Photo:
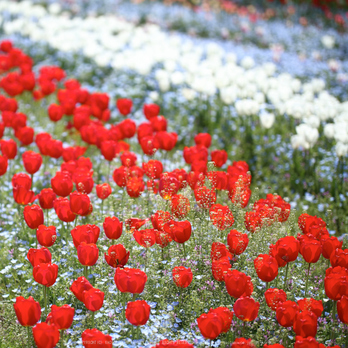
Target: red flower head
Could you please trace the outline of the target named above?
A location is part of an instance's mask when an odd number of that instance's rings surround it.
[[[43,212],[39,205],[34,204],[34,205],[29,206],[29,205],[25,207],[23,211],[24,219],[26,223],[30,229],[36,229],[41,225],[44,223],[44,217]]]
[[[215,280],[222,282],[220,281],[224,281],[224,278],[230,269],[231,271],[231,265],[228,257],[226,256],[216,260],[212,260],[212,273]]]
[[[30,127],[24,126],[26,127],[22,127],[16,130],[15,129],[15,134],[16,138],[20,141],[22,146],[26,146],[31,144],[33,142],[34,138],[34,129]]]
[[[100,228],[99,227],[95,225],[88,224],[86,225],[81,225],[77,226],[72,230],[71,231],[71,236],[72,236],[75,248],[77,249],[79,245],[83,242],[87,243],[88,244],[96,244],[99,237],[100,232]]]
[[[46,263],[40,263],[33,268],[33,274],[34,280],[38,283],[47,287],[49,287],[53,285],[56,281],[56,279],[58,275],[58,267],[56,264]]]
[[[56,122],[63,118],[64,112],[63,106],[55,104],[50,104],[48,108],[48,115],[51,121]]]
[[[8,158],[9,159],[13,159],[16,157],[17,153],[17,144],[13,139],[5,140],[1,139],[3,140],[0,140],[0,146],[2,154]]]
[[[13,304],[16,315],[19,322],[22,326],[33,326],[40,320],[41,314],[41,308],[39,302],[36,302],[31,296],[27,299],[21,296],[20,296],[16,298],[16,302]]]
[[[126,119],[122,121],[117,126],[120,132],[121,138],[131,138],[135,135],[136,131],[136,125],[134,121],[130,119]]]
[[[186,341],[180,340],[174,341],[170,341],[166,339],[164,340],[162,340],[156,344],[156,346],[151,347],[154,348],[194,348],[193,344],[190,344]]]
[[[177,179],[176,177],[172,176],[168,173],[162,173],[160,177],[159,188],[159,192],[162,198],[168,200],[169,200],[175,195],[176,195],[180,188],[180,183]]]
[[[0,155],[0,176],[4,175],[7,171],[8,165],[8,161],[7,157],[3,156]]]
[[[128,168],[132,167],[136,165],[137,157],[133,152],[125,151],[120,157],[122,165],[123,166]]]
[[[75,280],[70,287],[70,289],[79,301],[83,302],[83,293],[93,288],[93,287],[86,278],[82,276]]]
[[[219,168],[223,166],[226,162],[228,157],[227,152],[224,150],[215,150],[211,152],[211,156],[213,163],[214,161],[215,166]]]
[[[320,240],[322,235],[328,234],[327,233],[326,224],[322,219],[315,216],[311,216],[307,214],[302,214],[299,218],[298,220],[298,224],[300,228],[304,234],[312,234],[316,239]]]
[[[144,225],[148,220],[149,219],[141,219],[135,218],[125,219],[125,226],[127,231],[131,233],[135,233],[133,232],[138,229]]]
[[[143,300],[137,300],[139,301],[129,302],[128,301],[125,313],[127,320],[133,325],[138,326],[145,325],[149,319],[151,307]]]
[[[226,190],[227,188],[227,184],[228,178],[227,180],[227,175],[225,172],[217,171],[209,171],[207,174],[207,176],[211,184],[212,188],[219,190]]]
[[[54,204],[55,199],[57,198],[55,193],[54,192],[51,188],[45,188],[47,189],[42,189],[39,195],[38,194],[39,202],[39,203],[42,209],[52,209]]]
[[[123,116],[127,116],[131,111],[132,107],[133,104],[131,99],[123,98],[124,99],[119,99],[116,101],[116,105],[119,111]]]
[[[66,222],[71,222],[75,220],[76,216],[71,210],[70,207],[70,202],[67,198],[59,197],[54,202],[54,208],[57,215],[60,220]]]
[[[185,243],[190,238],[192,229],[191,224],[188,220],[181,221],[177,222],[172,220],[173,221],[167,222],[164,226],[164,231],[170,234],[171,238],[178,243]]]
[[[236,338],[233,343],[232,342],[231,348],[255,348],[257,347],[253,344],[251,339],[246,339],[242,337],[243,338]]]
[[[90,289],[83,291],[82,296],[82,301],[88,310],[93,311],[97,311],[103,306],[104,296],[104,292],[103,292],[98,289],[92,287]]]
[[[247,277],[244,273],[240,272],[237,270],[231,270],[233,271],[228,271],[225,275],[224,279],[226,288],[229,295],[235,298],[238,298],[243,295],[243,294],[246,290],[247,286]]]
[[[201,208],[205,209],[209,209],[212,205],[216,203],[216,196],[215,189],[208,189],[207,187],[203,186],[195,189],[194,190],[195,197],[198,204]]]
[[[249,238],[248,238],[247,234],[243,234],[239,232],[236,230],[231,230],[227,237],[227,241],[229,248],[230,252],[234,255],[239,255],[243,253],[247,247],[249,242]]]
[[[102,199],[103,200],[107,198],[108,198],[112,191],[112,190],[109,184],[107,183],[103,183],[105,184],[100,184],[96,186],[96,190],[98,198]]]
[[[120,267],[124,267],[128,261],[129,257],[129,253],[122,244],[116,244],[118,245],[113,245],[109,247],[108,252],[108,254],[104,253],[106,262],[110,265],[110,266],[115,268]]]
[[[54,226],[50,226],[46,227],[45,225],[41,225],[37,228],[36,235],[37,239],[40,245],[45,246],[43,247],[48,247],[52,246],[55,242],[57,237],[56,231],[56,227]]]
[[[116,217],[106,217],[103,224],[103,227],[105,234],[109,239],[116,240],[121,237],[122,233],[123,223],[119,221],[120,220]]]
[[[93,189],[94,183],[92,175],[93,175],[93,171],[86,170],[85,168],[78,168],[74,171],[73,176],[73,180],[76,186],[78,192],[86,194],[89,194]]]
[[[321,300],[316,300],[312,298],[306,298],[304,299],[298,300],[297,302],[301,311],[310,311],[314,313],[317,317],[320,317],[323,311],[323,305]]]
[[[91,204],[89,196],[86,194],[81,193],[76,191],[74,191],[74,192],[70,194],[70,208],[71,210],[74,214],[83,216],[87,215],[90,210],[90,206]]]
[[[232,256],[230,252],[229,252],[224,244],[220,242],[214,242],[212,243],[211,252],[211,260],[215,260],[216,261],[224,257],[232,258]]]
[[[159,179],[163,171],[163,166],[161,162],[157,160],[149,160],[146,164],[146,162],[142,164],[142,168],[147,176],[151,179]]]
[[[213,223],[213,225],[217,227],[218,229],[222,231],[232,226],[234,222],[234,218],[232,213],[228,207],[229,206],[224,206],[220,204],[213,204],[210,208],[209,212],[210,214],[210,218]]]
[[[172,276],[173,280],[177,287],[184,288],[188,287],[191,283],[193,278],[193,276],[192,272],[190,268],[186,268],[182,266],[178,266],[180,267],[174,267],[173,271],[172,272]]]
[[[285,348],[284,346],[280,344],[276,344],[270,345],[265,344],[263,347],[264,348]]]
[[[190,202],[188,198],[180,194],[177,194],[173,196],[170,202],[170,207],[172,215],[179,219],[183,218],[189,213],[190,209]]]
[[[70,174],[67,172],[61,172],[57,171],[55,176],[51,179],[51,185],[53,190],[58,196],[65,197],[69,195],[72,192],[73,188],[73,183]]]
[[[13,195],[14,199],[17,204],[26,205],[33,202],[35,198],[34,196],[34,192],[30,190],[29,191],[26,187],[20,186],[17,186],[13,187]]]
[[[49,250],[45,247],[43,247],[39,249],[29,249],[28,254],[27,252],[27,257],[32,266],[34,267],[40,264],[41,263],[50,263],[51,261],[51,254]]]
[[[299,310],[299,307],[295,302],[287,300],[279,304],[276,310],[276,318],[279,324],[284,327],[289,327],[293,325],[295,318],[296,314]]]
[[[259,309],[260,305],[258,301],[257,303],[253,298],[249,297],[240,297],[242,298],[238,298],[233,307],[235,315],[240,319],[247,322],[255,320],[258,314]]]
[[[14,174],[11,181],[12,185],[13,189],[14,188],[17,186],[21,186],[27,190],[30,190],[32,183],[30,176],[24,173],[16,173],[18,174]]]
[[[158,116],[160,111],[160,107],[158,105],[154,104],[144,104],[143,109],[144,114],[147,119],[150,120],[154,117]]]
[[[348,324],[348,296],[344,295],[343,295],[340,300],[337,301],[337,311],[340,321],[345,324]]]
[[[223,324],[222,332],[227,333],[230,329],[233,317],[233,312],[231,311],[226,307],[217,307],[219,308],[211,309],[210,308],[209,313],[213,313],[217,314],[222,318],[223,322],[224,326]]]
[[[156,241],[156,234],[154,229],[145,229],[143,230],[135,230],[133,234],[134,238],[138,244],[146,248],[150,247],[154,245]]]
[[[278,264],[275,258],[267,254],[260,254],[254,261],[254,265],[256,272],[258,276],[262,281],[269,282],[273,280],[277,277],[278,273]]]
[[[293,326],[293,328],[297,336],[298,335],[304,337],[309,337],[307,336],[315,337],[317,332],[317,317],[313,312],[305,310],[301,312],[297,312],[295,318]]]
[[[54,325],[60,330],[64,330],[68,329],[72,325],[73,319],[75,313],[75,309],[71,307],[67,304],[64,305],[60,307],[55,305],[51,305],[51,311],[48,315],[46,321],[49,325]]]
[[[337,237],[332,236],[330,237],[323,237],[321,240],[322,250],[322,254],[326,259],[330,259],[332,253],[337,249],[341,249],[342,247],[343,242],[338,240]]]
[[[139,140],[140,145],[144,153],[145,154],[149,156],[153,156],[158,149],[157,147],[155,146],[159,144],[155,144],[155,137],[151,135],[152,136],[145,136],[140,139]]]
[[[54,325],[49,325],[46,323],[38,323],[32,330],[34,339],[37,347],[40,348],[52,348],[56,346],[60,338],[60,334],[58,328]]]
[[[194,138],[195,144],[197,145],[201,145],[207,147],[205,148],[209,148],[210,147],[212,138],[210,134],[206,133],[198,133]]]
[[[171,151],[175,146],[177,142],[177,138],[178,138],[177,134],[173,132],[171,133],[165,131],[161,131],[157,133],[156,133],[153,140],[153,144],[155,148],[160,149],[167,151]]]
[[[326,275],[324,281],[326,295],[331,299],[335,301],[339,300],[343,295],[348,296],[348,273],[347,269],[339,266],[335,267],[331,267],[326,270]]]
[[[107,161],[112,161],[116,156],[119,151],[120,150],[117,142],[113,140],[105,140],[107,141],[102,141],[100,147],[101,153]]]
[[[339,266],[344,267],[348,269],[348,249],[343,249],[345,250],[339,249],[338,248],[331,254],[330,261],[330,262],[333,268],[334,267]]]
[[[163,231],[164,227],[164,225],[172,219],[172,218],[169,212],[165,212],[160,210],[159,211],[155,211],[157,212],[151,216],[151,221],[154,228],[154,229],[158,230]]]
[[[299,252],[300,247],[300,243],[299,242],[295,237],[291,236],[287,236],[278,240],[276,244],[278,258],[279,256],[283,261],[287,262],[291,262],[296,260]]]
[[[197,323],[200,331],[204,338],[213,340],[214,339],[215,339],[221,334],[224,327],[224,320],[219,314],[212,312],[206,314],[205,313],[201,314],[197,319]]]
[[[304,238],[301,242],[300,250],[301,254],[306,262],[309,263],[315,263],[319,260],[321,253],[321,244],[319,241],[312,239],[314,240],[304,240]]]
[[[272,288],[266,291],[264,296],[267,304],[271,309],[271,310],[276,311],[276,310],[279,305],[287,300],[287,296],[285,292],[282,289]]]
[[[112,348],[112,338],[110,335],[104,334],[100,331],[94,328],[92,329],[86,329],[82,334],[82,343],[85,348],[95,348],[96,346],[95,342],[98,342],[97,346],[100,348]]]
[[[141,178],[132,178],[128,180],[126,187],[127,192],[130,197],[134,198],[138,198],[142,194],[145,189],[145,185],[143,179]]]
[[[84,266],[93,266],[97,262],[99,255],[99,250],[95,243],[88,244],[84,242],[83,242],[77,247],[77,251],[79,262]]]
[[[165,248],[172,240],[171,236],[166,232],[159,230],[155,230],[156,238],[156,244],[158,244],[161,248]]]
[[[121,269],[122,268],[117,268],[115,274],[114,279],[117,287],[119,291],[124,292],[135,294],[139,294],[143,292],[147,278],[146,273],[138,269],[125,268]]]
[[[309,337],[305,338],[300,336],[296,336],[296,341],[294,345],[294,348],[322,348],[326,347],[318,343],[314,337]]]

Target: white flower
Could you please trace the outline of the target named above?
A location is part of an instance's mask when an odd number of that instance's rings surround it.
[[[260,115],[260,122],[263,127],[267,129],[271,128],[273,126],[275,119],[275,117],[273,113],[270,113],[266,112],[261,114]]]
[[[157,91],[151,91],[149,94],[150,99],[154,102],[158,100],[159,96],[159,95]]]
[[[228,87],[220,89],[220,95],[221,99],[225,104],[230,105],[236,100],[237,96],[237,92],[235,87],[231,86],[229,87]]]
[[[332,49],[334,47],[335,43],[335,38],[332,36],[328,35],[324,35],[321,39],[321,42],[325,48],[330,49]]]
[[[181,91],[182,94],[186,100],[191,101],[196,97],[196,93],[193,89],[187,88],[183,88]]]
[[[319,128],[320,124],[320,120],[316,115],[315,117],[314,115],[304,119],[304,122],[310,126],[312,128],[317,128],[315,129]]]
[[[61,12],[61,7],[59,3],[53,3],[49,5],[48,9],[49,13],[54,14],[52,15],[56,15]]]
[[[345,144],[338,142],[335,147],[335,150],[338,157],[340,157],[347,156],[348,152],[348,145],[346,144]]]
[[[243,58],[241,62],[241,66],[246,69],[249,69],[254,67],[255,63],[252,57],[247,56]]]

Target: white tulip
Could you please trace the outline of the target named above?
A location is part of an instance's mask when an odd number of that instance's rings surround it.
[[[260,122],[263,127],[267,129],[269,129],[273,126],[275,119],[275,115],[272,113],[265,112],[265,113],[260,114],[259,119],[260,117]]]

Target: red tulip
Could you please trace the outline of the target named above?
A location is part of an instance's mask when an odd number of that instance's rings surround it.
[[[239,232],[236,230],[231,230],[227,237],[227,241],[229,248],[230,252],[234,255],[239,255],[243,253],[247,247],[249,242],[249,239],[247,234],[243,234]]]
[[[118,245],[113,245],[109,247],[108,252],[108,254],[104,253],[106,262],[110,265],[110,266],[115,268],[120,267],[124,267],[125,265],[128,261],[129,257],[129,253],[122,244],[116,244]]]
[[[122,140],[124,138],[131,138],[135,135],[136,131],[136,124],[133,120],[129,119],[126,119],[122,121],[117,126],[120,132]]]
[[[180,340],[174,341],[170,341],[166,339],[164,340],[162,340],[156,344],[156,346],[151,347],[154,348],[194,348],[193,344],[190,344],[186,341]]]
[[[71,210],[70,207],[70,201],[66,198],[62,197],[58,197],[54,202],[54,208],[57,215],[60,220],[66,222],[71,222],[75,220],[76,216]]]
[[[108,198],[112,191],[112,190],[109,184],[105,183],[96,186],[96,190],[98,198],[102,199],[103,200],[107,198]]]
[[[14,174],[11,181],[12,185],[13,189],[14,188],[17,186],[22,186],[26,190],[30,190],[32,184],[32,180],[30,176],[28,174],[22,173],[16,173],[18,174]]]
[[[323,305],[321,300],[316,300],[312,298],[306,298],[304,299],[298,300],[297,302],[301,311],[310,311],[314,313],[318,318],[322,315],[323,309]]]
[[[206,133],[198,133],[194,138],[195,144],[197,145],[201,145],[207,147],[205,148],[209,148],[211,144],[211,140],[212,138],[210,134]]]
[[[299,252],[300,247],[300,243],[299,242],[295,237],[291,236],[287,236],[278,240],[276,244],[277,251],[278,257],[280,257],[283,261],[287,262],[291,262],[296,260]]]
[[[155,230],[158,230],[163,231],[164,229],[164,225],[168,222],[172,220],[171,215],[169,212],[165,212],[160,210],[159,211],[155,211],[157,212],[151,216],[151,221],[153,226]]]
[[[39,195],[38,194],[39,202],[39,203],[42,209],[51,209],[53,208],[55,199],[57,198],[55,193],[54,192],[51,188],[45,188],[47,189],[42,189]]]
[[[209,209],[216,201],[216,196],[215,189],[208,189],[207,187],[203,186],[204,187],[199,187],[194,190],[195,197],[197,202],[199,206],[200,207],[204,209]]]
[[[318,343],[314,337],[309,337],[305,338],[300,336],[296,336],[296,341],[294,345],[294,348],[325,348],[325,346]]]
[[[41,314],[41,308],[39,302],[35,301],[31,296],[27,299],[21,296],[17,297],[16,298],[16,302],[13,304],[16,315],[19,322],[22,326],[33,326],[40,320]]]
[[[332,266],[333,267],[340,266],[348,269],[348,249],[344,249],[344,250],[336,248],[334,252],[333,251],[330,258],[330,262]]]
[[[123,223],[119,221],[120,220],[116,217],[106,217],[103,224],[103,227],[105,234],[109,239],[116,240],[121,237],[122,233]]]
[[[213,223],[213,225],[217,227],[220,230],[224,230],[232,226],[234,222],[234,218],[232,213],[228,207],[229,206],[223,206],[220,204],[215,204],[210,207],[209,214],[210,212],[210,218]]]
[[[340,321],[345,324],[348,324],[348,296],[344,295],[343,295],[340,300],[337,301],[337,311]]]
[[[116,105],[119,111],[123,116],[127,116],[131,111],[132,107],[133,104],[131,99],[123,98],[123,99],[121,98],[117,100]]]
[[[160,179],[160,177],[163,171],[163,166],[161,162],[157,160],[150,160],[146,163],[142,163],[142,168],[147,176],[151,179]]]
[[[220,259],[225,257],[232,258],[232,256],[230,252],[229,252],[224,244],[220,242],[213,242],[212,245],[211,250],[211,254],[210,254],[212,262],[214,260],[216,261]]]
[[[318,261],[321,254],[321,245],[319,241],[312,239],[314,240],[302,240],[300,250],[301,254],[307,263],[315,263]]]
[[[307,336],[315,337],[317,332],[317,317],[313,312],[309,311],[304,311],[300,312],[297,312],[294,321],[293,328],[297,336],[298,335],[304,337],[309,337]]]
[[[27,151],[23,153],[22,157],[24,166],[26,170],[29,174],[33,174],[37,172],[40,168],[42,163],[42,158],[40,154],[33,151]]]
[[[225,275],[224,279],[226,288],[229,295],[235,298],[238,298],[243,295],[243,294],[246,290],[247,284],[247,277],[244,273],[240,272],[237,270],[231,270],[233,271],[228,271]]]
[[[0,140],[0,146],[2,154],[8,158],[9,159],[13,159],[16,157],[17,151],[17,143],[12,139],[8,139],[10,140]]]
[[[83,291],[82,296],[82,301],[88,310],[93,311],[97,311],[103,306],[104,296],[104,292],[103,292],[98,289],[92,287],[90,289]]]
[[[100,348],[112,348],[112,338],[110,335],[104,334],[98,330],[94,328],[92,329],[86,329],[82,334],[82,343],[85,348],[95,348],[96,346]]]
[[[233,307],[235,315],[240,319],[247,322],[255,320],[257,317],[260,306],[259,302],[256,302],[253,298],[249,297],[240,297],[242,298],[238,298]]]
[[[215,280],[222,282],[220,281],[224,281],[224,278],[228,271],[231,270],[231,264],[228,257],[226,256],[227,257],[223,257],[217,260],[212,260],[212,273]]]
[[[75,310],[75,309],[66,304],[60,307],[55,305],[51,305],[51,311],[48,315],[46,321],[49,325],[53,324],[60,330],[65,330],[69,328],[72,324],[74,316]]]
[[[63,106],[55,104],[50,104],[48,108],[48,115],[51,121],[56,122],[63,118],[64,112]]]
[[[127,305],[125,312],[126,317],[129,322],[133,325],[138,326],[145,325],[149,319],[151,307],[143,300],[139,300],[132,302],[128,302]]]
[[[179,219],[185,218],[184,217],[189,213],[190,209],[190,202],[188,198],[182,195],[178,194],[177,194],[173,196],[172,197],[170,203],[171,214]]]
[[[267,304],[273,311],[277,311],[276,310],[279,305],[287,300],[287,296],[285,292],[282,289],[272,288],[266,291],[264,296]]]
[[[41,263],[50,263],[51,261],[51,254],[49,250],[45,247],[43,247],[39,249],[29,249],[28,254],[27,252],[27,257],[32,266],[34,267]]]
[[[197,319],[197,323],[200,331],[204,338],[213,340],[217,338],[221,333],[224,327],[224,320],[219,314],[210,312],[211,313],[204,314],[206,313],[201,314]]]
[[[138,269],[125,268],[121,269],[122,268],[117,268],[115,274],[114,279],[118,290],[122,292],[126,292],[134,294],[139,294],[143,292],[147,278],[146,273]]]
[[[33,274],[34,280],[38,283],[47,287],[49,287],[53,285],[56,281],[56,279],[58,275],[58,267],[56,264],[48,263],[40,263],[33,268]]]
[[[49,325],[45,323],[38,323],[32,330],[34,339],[37,346],[37,348],[52,348],[56,346],[60,338],[60,334],[58,328],[54,325]]]
[[[159,188],[159,192],[162,198],[166,200],[170,200],[173,196],[177,194],[177,193],[180,188],[180,183],[177,179],[176,177],[169,175],[169,173],[164,173],[160,175]]]
[[[97,262],[99,255],[99,250],[96,244],[92,243],[88,244],[84,242],[83,242],[77,247],[77,251],[79,262],[84,266],[93,266]]]
[[[133,198],[138,198],[142,193],[145,189],[145,185],[143,179],[141,178],[130,178],[127,183],[126,188],[128,195]]]
[[[33,202],[35,198],[34,196],[34,192],[30,190],[29,191],[26,187],[20,186],[17,186],[13,187],[13,196],[16,203],[22,205],[26,205]]]
[[[89,196],[86,194],[81,193],[76,191],[72,192],[74,193],[70,193],[70,208],[71,210],[74,214],[83,216],[87,214],[90,210],[90,206],[91,204]]]
[[[232,342],[231,348],[256,348],[256,345],[253,344],[251,339],[246,339],[242,337],[243,338],[236,338],[233,343]]]
[[[221,317],[223,321],[223,325],[222,332],[227,333],[230,329],[233,317],[233,312],[231,311],[226,307],[217,307],[219,308],[211,309],[210,308],[209,313],[214,313],[220,316],[220,319]]]
[[[144,104],[143,109],[144,114],[147,119],[150,120],[151,120],[151,118],[158,116],[158,115],[160,111],[160,107],[158,105],[154,104]]]
[[[276,318],[279,324],[284,327],[289,327],[293,325],[295,318],[296,314],[299,310],[299,307],[295,302],[291,301],[286,301],[279,304],[276,310]]]
[[[262,347],[265,348],[286,348],[282,345],[280,344],[276,344],[268,345],[266,344]]]
[[[69,195],[72,192],[73,188],[73,183],[71,177],[69,173],[64,171],[60,172],[58,171],[55,176],[51,179],[51,185],[54,192],[59,196],[65,197]]]
[[[165,248],[172,240],[171,236],[166,232],[157,230],[155,230],[156,238],[156,244],[158,244],[161,248]]]
[[[277,277],[278,273],[278,264],[275,258],[267,254],[260,254],[254,261],[254,265],[256,272],[258,276],[262,281],[269,282],[273,280]]]
[[[7,171],[8,165],[8,160],[6,156],[1,156],[0,154],[0,176],[4,175]]]
[[[70,289],[74,294],[79,301],[83,302],[84,295],[83,295],[85,291],[87,291],[93,288],[93,287],[86,278],[82,276],[75,280],[70,287]]]
[[[145,229],[141,230],[135,230],[135,232],[133,234],[134,238],[137,242],[140,245],[146,248],[150,247],[154,245],[156,241],[156,237],[155,230],[153,229]]]
[[[215,166],[219,168],[223,166],[226,163],[228,156],[227,152],[224,150],[215,150],[211,152],[211,156],[213,163],[214,161]]]
[[[41,225],[37,228],[36,235],[37,239],[40,245],[47,247],[48,247],[52,246],[55,242],[57,237],[56,231],[56,227],[54,226],[50,226],[46,227],[45,225]]]
[[[191,224],[188,220],[176,222],[178,221],[173,221],[167,222],[164,226],[164,231],[170,234],[171,238],[178,243],[184,243],[190,238],[191,234]]]
[[[190,268],[186,268],[182,266],[178,266],[180,267],[174,267],[173,271],[172,272],[172,276],[173,280],[177,287],[184,288],[188,287],[191,283],[193,278],[193,276],[192,272]]]
[[[344,295],[348,296],[348,273],[347,269],[339,266],[335,267],[331,267],[326,270],[326,275],[324,281],[326,295],[332,300],[337,301]]]
[[[41,225],[44,223],[44,217],[42,209],[37,205],[35,204],[30,206],[26,206],[23,211],[24,219],[26,223],[30,229],[36,229]]]
[[[330,259],[332,253],[337,249],[341,249],[342,247],[343,242],[338,240],[336,237],[332,236],[330,237],[322,238],[321,240],[322,250],[322,254],[326,259]]]

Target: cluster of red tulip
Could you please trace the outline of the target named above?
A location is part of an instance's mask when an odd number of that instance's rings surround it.
[[[93,214],[93,205],[89,196],[94,189],[93,164],[90,158],[83,156],[87,148],[83,146],[64,146],[61,141],[53,139],[49,133],[35,134],[34,129],[27,126],[27,115],[17,112],[18,103],[13,97],[29,90],[36,101],[56,91],[58,103],[49,105],[48,116],[52,122],[68,119],[66,128],[98,151],[99,157],[110,163],[118,157],[122,165],[113,171],[112,179],[132,198],[136,199],[145,191],[159,196],[167,201],[168,211],[160,210],[148,212],[148,218],[144,219],[106,216],[102,226],[106,237],[113,242],[121,237],[124,226],[138,244],[147,249],[156,244],[163,250],[173,242],[181,244],[186,257],[185,244],[190,240],[193,229],[188,217],[193,204],[205,214],[224,240],[216,241],[211,244],[211,267],[213,279],[225,283],[226,292],[234,299],[233,312],[227,307],[219,307],[199,316],[197,320],[199,329],[204,338],[212,340],[230,331],[234,315],[243,322],[254,321],[258,316],[260,305],[252,296],[254,289],[251,277],[233,267],[233,263],[248,247],[250,233],[256,233],[276,222],[286,222],[290,213],[290,205],[279,196],[270,194],[254,203],[252,210],[244,214],[244,224],[249,234],[233,229],[228,232],[235,222],[232,210],[246,208],[250,198],[251,175],[247,163],[240,161],[229,165],[226,170],[208,170],[209,158],[218,169],[227,163],[228,156],[225,150],[209,150],[213,139],[208,133],[195,135],[195,146],[183,148],[183,160],[191,166],[189,171],[179,168],[166,173],[162,162],[151,157],[159,150],[171,151],[177,143],[177,134],[167,131],[167,119],[159,115],[160,107],[155,104],[144,104],[143,112],[147,121],[138,125],[128,117],[117,124],[110,124],[109,96],[104,93],[91,93],[82,88],[77,80],[65,80],[65,71],[56,67],[43,67],[36,78],[32,68],[32,60],[9,42],[1,42],[0,49],[1,73],[6,75],[0,80],[0,86],[10,97],[0,95],[0,108],[2,119],[0,123],[0,139],[6,129],[13,130],[22,147],[36,143],[39,153],[29,150],[23,152],[22,161],[27,174],[18,172],[12,176],[13,198],[16,203],[24,207],[22,213],[27,226],[36,232],[37,241],[41,247],[29,250],[27,257],[33,268],[33,277],[44,289],[45,311],[47,306],[47,288],[55,284],[58,274],[58,266],[52,262],[50,248],[58,241],[56,227],[48,225],[48,214],[44,218],[44,211],[54,210],[58,218],[70,231],[77,257],[85,273],[71,284],[70,289],[91,313],[94,327],[94,313],[102,308],[106,294],[88,282],[88,267],[94,266],[99,258],[100,228],[94,224],[77,224],[78,218]],[[285,236],[269,247],[269,254],[261,254],[253,260],[256,273],[260,280],[267,283],[265,301],[275,314],[275,318],[282,327],[292,327],[296,335],[295,347],[324,347],[315,340],[318,318],[324,310],[321,301],[306,297],[310,265],[318,262],[321,255],[330,261],[332,267],[326,270],[325,290],[328,297],[337,302],[338,316],[343,323],[348,323],[348,250],[342,250],[342,243],[328,233],[325,222],[319,218],[304,214],[299,217],[299,226],[303,233],[297,237]],[[14,307],[19,322],[24,326],[33,327],[32,332],[38,348],[53,348],[73,322],[74,310],[68,305],[52,306],[45,322],[38,323],[41,316],[41,306],[32,298],[18,297]],[[146,269],[124,268],[131,256],[123,244],[112,244],[104,255],[106,263],[115,269],[114,280],[119,293],[143,294],[147,279]],[[297,261],[299,253],[308,264],[305,298],[296,302],[288,301],[283,289],[269,288],[270,282],[277,278],[279,267],[286,267],[285,287],[286,289],[289,263]],[[49,158],[62,159],[60,169],[51,178],[50,185],[35,196],[33,185],[33,176]],[[134,326],[145,325],[149,320],[151,309],[145,300],[136,300],[125,304],[125,318]],[[82,332],[82,342],[85,347],[101,346],[112,347],[112,337],[93,328]],[[0,177],[7,172],[9,162],[17,157],[17,143],[12,139],[1,139]],[[192,270],[182,265],[172,269],[172,281],[181,290],[189,287],[193,278]],[[142,150],[151,159],[138,165],[138,158],[125,140],[136,136]],[[131,99],[118,99],[116,103],[119,113],[125,117],[131,113],[133,105]],[[103,202],[113,193],[109,182],[95,186],[97,197]],[[154,347],[194,347],[185,341],[162,340]],[[250,339],[239,337],[234,340],[231,347],[255,347]],[[217,203],[218,194],[225,190],[228,204]],[[143,228],[150,220],[153,228]],[[76,226],[70,230],[69,224],[74,221]],[[189,199],[187,193],[191,190],[193,199]],[[284,347],[278,344],[263,347]],[[39,205],[32,204],[37,198]]]

